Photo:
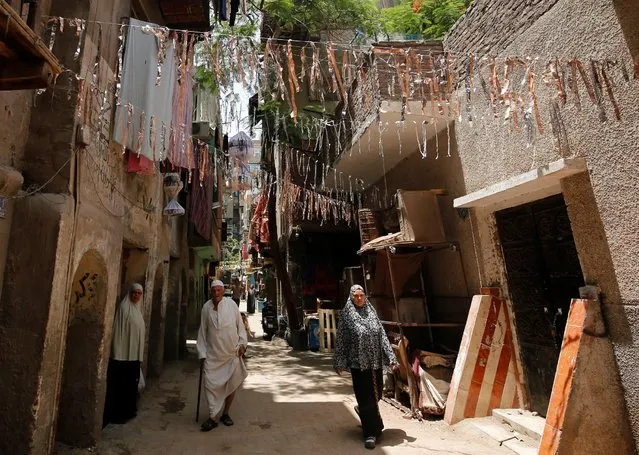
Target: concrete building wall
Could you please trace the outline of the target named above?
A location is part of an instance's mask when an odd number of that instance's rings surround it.
[[[33,95],[33,91],[0,92],[0,165],[9,166],[21,171],[23,164],[24,147],[26,142],[31,114],[31,107]],[[14,199],[6,199],[5,204],[5,215],[0,220],[0,289],[1,287],[7,255],[8,242],[14,207]]]
[[[475,120],[472,126],[465,120],[457,125],[456,133],[466,189],[469,193],[563,158],[581,157],[586,160],[588,175],[578,175],[560,183],[567,207],[585,280],[601,287],[603,308],[619,369],[621,386],[616,371],[608,371],[611,394],[623,391],[636,445],[639,441],[639,350],[635,342],[639,318],[639,276],[636,272],[636,258],[639,252],[636,229],[639,197],[637,138],[639,134],[639,86],[636,79],[624,80],[620,62],[631,72],[637,25],[629,26],[627,16],[619,20],[620,6],[628,3],[597,0],[575,2],[564,0],[537,3],[501,0],[496,2],[475,2],[445,40],[444,48],[462,56],[469,52],[478,52],[482,55],[495,55],[498,59],[514,56],[540,57],[531,69],[537,74],[537,92],[545,133],[537,132],[533,145],[528,148],[525,134],[503,121],[503,107],[498,107],[501,119],[494,119],[484,98],[475,97]],[[607,120],[602,122],[600,108],[590,102],[584,86],[580,84],[582,110],[577,110],[571,90],[567,89],[568,102],[558,110],[560,135],[554,135],[550,117],[555,90],[543,83],[541,76],[550,58],[580,58],[590,78],[590,59],[604,61],[613,57],[619,63],[607,70],[612,79],[613,91],[620,108],[622,120],[617,122],[608,94],[603,89],[602,104]],[[472,210],[482,254],[481,268],[483,282],[500,285],[507,291],[503,262],[495,228],[494,211],[502,207],[492,207]],[[601,409],[605,413],[626,413],[623,409]],[[482,73],[488,81],[486,66]]]

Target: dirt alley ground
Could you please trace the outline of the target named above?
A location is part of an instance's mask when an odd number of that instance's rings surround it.
[[[471,426],[462,424],[451,428],[441,420],[421,422],[405,418],[400,411],[384,402],[379,403],[385,425],[384,433],[374,452],[364,448],[358,419],[353,409],[355,402],[348,376],[338,377],[331,368],[331,354],[292,351],[282,340],[268,342],[261,340],[260,315],[250,315],[251,328],[259,337],[250,343],[247,364],[249,375],[238,394],[231,412],[235,425],[231,427],[220,426],[208,433],[201,433],[195,420],[199,366],[192,344],[189,359],[167,365],[160,379],[151,381],[140,399],[138,417],[125,425],[109,425],[104,429],[101,443],[92,452],[101,455],[143,455],[266,454],[296,455],[309,454],[356,454],[373,453],[410,455],[415,454],[488,455],[513,454]],[[57,455],[78,455],[88,453],[87,449],[71,449],[58,446]],[[206,419],[206,399],[202,396],[199,423]]]

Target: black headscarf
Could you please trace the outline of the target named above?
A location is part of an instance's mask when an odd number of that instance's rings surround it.
[[[345,306],[341,311],[338,326],[336,348],[333,359],[334,367],[345,370],[351,368],[376,370],[397,362],[396,358],[382,324],[367,297],[364,304],[360,309],[354,303],[354,293],[359,290],[364,291],[361,285],[355,285],[351,287],[349,297]]]

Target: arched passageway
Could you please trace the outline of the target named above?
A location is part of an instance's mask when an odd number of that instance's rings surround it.
[[[102,257],[93,249],[83,256],[75,272],[71,290],[62,383],[59,405],[56,439],[66,444],[78,447],[91,447],[97,442],[101,429],[105,381],[104,372],[100,366],[103,357],[108,355],[108,346],[104,345],[105,322],[105,313],[107,297],[107,272]]]

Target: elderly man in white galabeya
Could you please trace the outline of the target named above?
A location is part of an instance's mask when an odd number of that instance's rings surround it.
[[[247,371],[243,361],[243,356],[247,347],[247,335],[238,306],[229,298],[224,296],[224,284],[218,280],[211,282],[212,299],[206,302],[202,309],[200,326],[197,342],[198,355],[203,365],[205,392],[209,408],[209,417],[201,426],[201,431],[209,431],[218,426],[217,417],[221,414],[219,421],[227,426],[233,425],[233,421],[229,415],[229,411],[237,390],[247,376]]]

